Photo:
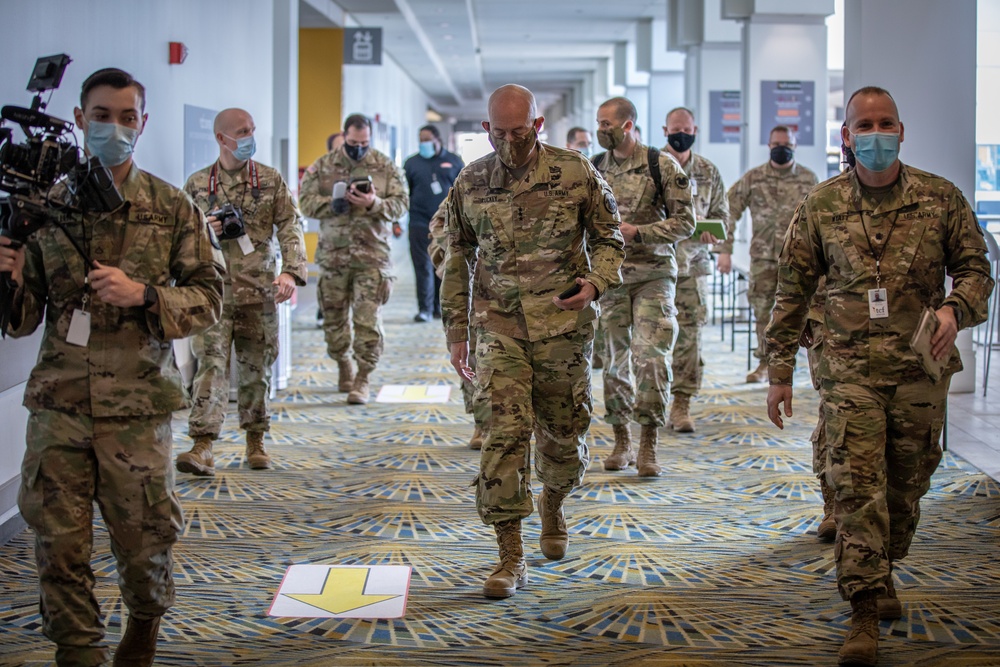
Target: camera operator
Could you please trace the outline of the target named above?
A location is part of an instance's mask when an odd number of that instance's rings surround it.
[[[306,170],[300,189],[300,205],[304,215],[320,219],[320,237],[315,259],[321,270],[318,291],[324,315],[324,328],[328,353],[339,365],[339,391],[349,391],[348,404],[365,404],[369,398],[369,375],[377,364],[384,346],[380,309],[389,299],[393,280],[389,241],[391,225],[400,219],[408,207],[409,199],[401,171],[388,156],[370,148],[371,121],[363,115],[353,113],[345,121],[345,143],[319,159]],[[352,347],[359,368],[355,377],[351,357]]]
[[[90,561],[93,547],[93,502],[98,503],[110,536],[123,601],[129,610],[128,626],[115,655],[115,665],[152,665],[160,618],[173,603],[172,548],[184,521],[173,487],[171,413],[186,405],[170,342],[208,328],[220,317],[223,293],[223,259],[213,246],[204,219],[186,194],[134,165],[131,152],[146,123],[144,87],[126,72],[111,68],[97,71],[84,81],[75,119],[85,136],[85,149],[109,169],[126,204],[109,213],[82,213],[66,221],[65,230],[47,223],[15,252],[6,238],[0,239],[0,271],[9,273],[17,286],[8,333],[15,337],[30,335],[45,319],[40,354],[27,385],[24,404],[30,411],[18,504],[22,517],[34,531],[43,633],[56,644],[56,665],[104,665],[109,654]],[[49,199],[69,200],[69,189],[61,182],[54,187]],[[89,269],[66,235],[71,235],[94,261]]]
[[[208,215],[208,221],[219,238],[228,268],[222,317],[217,325],[192,339],[192,351],[198,363],[193,385],[194,405],[189,417],[189,436],[195,441],[191,450],[176,457],[177,470],[201,476],[215,475],[212,445],[221,432],[229,397],[229,351],[235,346],[238,381],[238,410],[240,427],[246,431],[246,460],[251,469],[269,469],[272,463],[262,440],[270,425],[269,399],[272,367],[278,352],[278,321],[276,305],[290,299],[296,285],[304,286],[307,276],[307,263],[302,225],[292,196],[279,171],[250,159],[255,151],[254,122],[248,111],[232,108],[218,113],[213,126],[220,153],[217,162],[191,175],[184,189]],[[282,270],[275,278],[276,261],[273,237],[275,233],[281,250]]]

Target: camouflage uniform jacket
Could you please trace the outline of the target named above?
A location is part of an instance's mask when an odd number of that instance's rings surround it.
[[[727,240],[719,245],[719,252],[731,254],[736,223],[746,209],[750,208],[752,220],[752,233],[750,247],[750,259],[778,262],[785,232],[799,203],[817,183],[817,177],[811,170],[796,162],[789,168],[782,170],[776,169],[768,162],[746,172],[728,191],[729,219],[727,230]]]
[[[695,220],[689,180],[674,157],[666,153],[659,152],[659,161],[662,191],[656,206],[653,205],[656,188],[648,167],[648,147],[637,142],[631,155],[617,165],[609,150],[598,162],[598,168],[610,185],[618,204],[622,221],[639,227],[638,235],[626,246],[626,257],[622,267],[623,283],[638,283],[660,278],[676,278],[677,272],[674,242],[691,237],[694,230]]]
[[[207,213],[229,202],[241,210],[247,235],[254,245],[254,253],[244,254],[237,239],[220,239],[227,266],[225,302],[240,305],[273,302],[276,289],[272,284],[275,278],[276,260],[274,240],[275,230],[281,251],[282,266],[281,271],[293,277],[298,286],[305,285],[308,273],[304,238],[300,218],[290,191],[277,170],[255,162],[258,174],[259,198],[252,198],[249,162],[239,173],[233,174],[217,166],[216,200],[211,204],[209,197],[209,183],[212,166],[207,167],[191,175],[184,188],[201,210]]]
[[[959,309],[961,326],[971,327],[985,320],[992,283],[983,234],[967,201],[954,185],[943,178],[903,165],[899,182],[877,206],[862,191],[853,169],[825,182],[810,193],[795,213],[782,250],[776,301],[767,333],[771,384],[790,384],[799,336],[820,278],[826,276],[823,316],[824,350],[818,368],[819,378],[870,386],[890,386],[928,378],[908,344],[925,306],[935,309],[951,303]],[[869,233],[877,235],[871,246],[886,249],[881,261],[881,286],[887,290],[889,318],[869,318],[868,290],[876,288],[875,261],[866,239]],[[957,349],[953,349],[946,373],[962,369]],[[953,280],[953,290],[946,298],[944,289],[946,272]]]
[[[224,261],[221,253],[213,247],[205,219],[186,194],[134,165],[119,190],[128,204],[113,213],[69,216],[65,221],[68,231],[99,263],[120,268],[131,280],[156,287],[160,313],[156,315],[140,306],[121,309],[99,300],[84,281],[88,270],[64,232],[54,225],[45,225],[27,242],[23,286],[15,294],[14,315],[9,332],[14,338],[31,334],[44,319],[44,332],[38,359],[28,381],[23,405],[32,410],[55,410],[98,418],[164,414],[190,405],[174,360],[171,341],[203,331],[218,321],[222,310]],[[91,313],[90,339],[86,347],[69,344],[66,339],[74,309],[84,308],[84,295],[88,297],[85,309]],[[54,197],[63,197],[66,189],[59,185]]]
[[[429,223],[429,240],[428,253],[436,273],[439,278],[443,277],[445,260],[447,248],[447,209],[450,204],[451,189],[447,197],[442,201]]]
[[[300,189],[300,207],[304,215],[320,219],[319,242],[316,255],[317,263],[322,267],[341,266],[386,269],[391,268],[390,249],[391,223],[400,219],[408,210],[409,200],[402,172],[387,156],[370,148],[361,159],[355,162],[340,148],[321,157],[306,170]],[[377,197],[370,211],[354,205],[344,215],[335,215],[331,206],[333,183],[371,176]]]
[[[538,143],[536,163],[521,180],[515,182],[494,152],[465,167],[453,186],[447,215],[448,243],[441,297],[447,342],[468,341],[471,309],[473,326],[517,339],[536,341],[573,331],[598,317],[596,303],[581,311],[562,311],[551,300],[573,284],[576,277],[583,277],[595,286],[599,295],[621,284],[620,268],[624,253],[617,205],[610,187],[581,153]]]
[[[688,161],[683,170],[690,180],[696,220],[717,219],[727,223],[729,219],[729,206],[721,176],[716,166],[705,157],[692,152]],[[700,277],[711,274],[713,270],[709,244],[702,243],[695,237],[678,241],[677,248],[678,276]]]

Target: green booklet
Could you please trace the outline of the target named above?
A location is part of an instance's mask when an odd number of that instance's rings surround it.
[[[703,232],[710,232],[713,236],[721,241],[727,238],[725,221],[718,219],[705,219],[697,221],[693,237],[695,238],[700,237]]]

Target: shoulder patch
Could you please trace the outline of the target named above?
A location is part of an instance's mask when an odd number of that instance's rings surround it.
[[[675,178],[675,184],[677,188],[684,190],[688,189],[690,184],[689,178],[683,173],[678,173]]]
[[[613,215],[618,212],[618,206],[613,194],[610,189],[605,189],[604,196],[604,205],[608,212]]]

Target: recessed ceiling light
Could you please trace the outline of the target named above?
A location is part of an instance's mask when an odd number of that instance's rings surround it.
[[[442,36],[442,39],[446,41],[449,41],[453,39],[453,36],[450,34],[446,34]]]

